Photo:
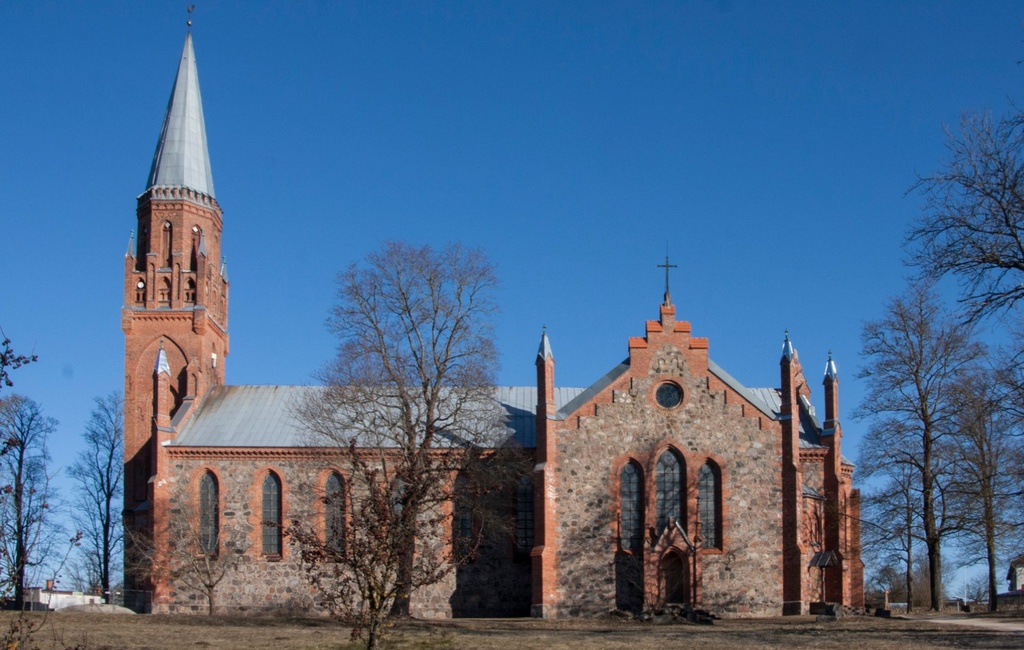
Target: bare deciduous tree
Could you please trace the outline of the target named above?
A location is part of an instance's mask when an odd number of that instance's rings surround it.
[[[83,535],[81,549],[88,567],[87,574],[95,577],[102,594],[109,598],[112,572],[117,572],[123,538],[123,530],[120,516],[123,484],[123,454],[124,432],[123,398],[118,391],[95,399],[95,405],[83,435],[87,447],[78,456],[68,473],[77,483],[74,501],[73,520]]]
[[[1020,441],[1014,437],[1016,422],[1011,412],[1003,408],[996,373],[979,367],[959,381],[955,395],[955,427],[951,438],[956,450],[956,476],[951,485],[952,496],[964,518],[964,532],[968,540],[980,543],[984,552],[968,556],[967,561],[983,560],[987,566],[988,601],[990,611],[997,611],[999,546],[1004,536],[1014,530],[1009,515],[1018,511],[1014,506],[1020,495],[1020,486],[1013,474],[1020,456]]]
[[[915,471],[906,463],[888,463],[884,454],[877,453],[877,445],[886,443],[875,439],[881,437],[878,431],[873,430],[864,441],[862,454],[858,469],[864,479],[873,478],[882,480],[881,485],[864,499],[862,517],[862,543],[866,556],[875,560],[875,564],[890,569],[884,576],[890,589],[895,587],[894,569],[902,564],[904,570],[900,590],[910,613],[914,605],[915,542],[920,539],[920,511],[919,483],[915,479]]]
[[[152,539],[137,531],[126,530],[129,540],[125,571],[140,581],[151,580],[172,584],[179,590],[191,590],[205,598],[208,615],[213,615],[216,599],[216,591],[225,578],[238,569],[251,545],[250,537],[241,525],[216,518],[216,524],[212,529],[185,488],[179,488],[172,495],[172,504],[161,536],[167,543],[158,549]]]
[[[38,403],[22,395],[11,395],[0,402],[0,436],[5,446],[5,452],[0,458],[0,481],[3,485],[0,503],[0,553],[9,586],[13,588],[15,605],[20,608],[24,605],[25,590],[32,575],[32,570],[46,560],[56,537],[48,527],[50,520],[50,477],[47,473],[48,452],[47,443],[57,424],[55,420],[44,415]]]
[[[968,318],[972,321],[1002,311],[1024,298],[1024,146],[1024,115],[1015,111],[1006,117],[997,119],[986,113],[967,113],[962,116],[958,133],[947,130],[947,147],[951,156],[944,169],[919,181],[917,186],[926,196],[926,209],[908,234],[908,243],[915,247],[911,259],[930,277],[952,274],[961,282]]]
[[[37,361],[36,355],[19,355],[12,348],[10,339],[5,336],[2,329],[0,329],[0,388],[13,386],[13,382],[10,377],[9,372],[22,366]]]
[[[514,478],[502,478],[516,465],[501,458],[509,436],[492,382],[498,359],[493,343],[495,274],[482,253],[452,244],[438,251],[391,242],[360,266],[354,265],[339,276],[338,302],[328,323],[340,340],[339,353],[321,372],[324,388],[315,392],[301,405],[301,417],[320,442],[346,450],[349,467],[344,493],[344,530],[321,532],[297,520],[287,530],[292,543],[298,547],[322,602],[366,637],[367,648],[377,647],[391,613],[403,611],[413,590],[437,582],[471,557],[481,537],[487,496],[501,487],[515,486]],[[335,507],[330,499],[343,497],[325,495],[325,507]]]
[[[931,288],[924,285],[912,285],[907,293],[888,302],[882,319],[866,323],[862,335],[865,364],[859,376],[868,381],[868,391],[856,414],[870,419],[869,434],[875,442],[865,448],[865,455],[877,454],[886,462],[904,465],[913,472],[921,500],[919,511],[928,558],[931,610],[941,610],[942,588],[941,540],[959,528],[958,512],[951,509],[947,493],[953,470],[953,455],[949,449],[948,434],[954,429],[956,408],[955,391],[960,378],[984,353],[984,348],[973,340],[971,327],[958,321],[944,311]]]

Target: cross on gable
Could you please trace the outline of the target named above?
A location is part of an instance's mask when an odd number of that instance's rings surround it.
[[[665,284],[664,305],[671,305],[670,291],[669,270],[673,268],[678,268],[678,265],[669,263],[669,257],[666,255],[664,264],[657,265],[657,268],[665,268]]]

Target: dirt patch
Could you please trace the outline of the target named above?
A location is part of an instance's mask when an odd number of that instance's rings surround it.
[[[923,650],[929,648],[1019,649],[1021,633],[943,625],[926,620],[884,619],[846,616],[833,623],[819,623],[812,617],[719,620],[714,626],[641,624],[612,618],[550,621],[531,619],[465,619],[437,622],[405,621],[396,626],[389,646],[400,650],[444,648],[458,649],[497,648],[520,650],[564,650],[582,648],[597,650],[634,649],[639,643],[702,649],[746,650],[757,648]],[[57,649],[78,645],[85,649],[177,650],[183,648],[208,648],[248,650],[319,650],[360,647],[349,643],[349,631],[324,618],[165,616],[104,616],[70,613],[58,615],[28,614],[29,619],[40,626],[33,638],[42,650]],[[2,613],[3,629],[18,615]]]

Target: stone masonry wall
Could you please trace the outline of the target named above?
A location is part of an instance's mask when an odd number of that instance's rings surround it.
[[[279,613],[320,611],[320,606],[303,573],[297,550],[284,539],[280,557],[266,557],[262,552],[261,528],[262,514],[262,481],[271,470],[280,478],[282,487],[282,520],[286,526],[293,518],[322,527],[324,485],[331,470],[344,475],[344,461],[300,456],[258,456],[253,451],[224,457],[196,458],[181,452],[171,462],[170,476],[160,482],[170,516],[187,517],[196,513],[199,480],[206,471],[212,472],[218,481],[220,505],[220,556],[230,557],[236,549],[244,549],[241,560],[215,590],[215,611],[239,613]],[[511,540],[501,537],[484,540],[473,562],[456,570],[439,583],[417,590],[410,599],[411,614],[424,618],[448,618],[452,616],[516,616],[529,614],[530,586],[529,562],[514,557]],[[183,579],[168,583],[154,602],[154,613],[206,613],[206,597]],[[423,553],[443,542],[436,536],[420,541]]]
[[[595,413],[566,421],[557,433],[558,536],[557,583],[560,601],[556,615],[596,614],[615,608],[615,562],[620,471],[631,458],[644,469],[646,554],[652,553],[655,520],[655,469],[659,456],[671,447],[685,459],[687,531],[692,540],[696,526],[697,471],[709,458],[721,468],[723,549],[700,551],[700,605],[716,613],[738,615],[773,615],[782,612],[780,433],[774,423],[761,430],[758,417],[746,417],[740,404],[727,403],[725,391],[709,390],[709,377],[692,369],[692,358],[667,343],[654,351],[650,366],[633,370],[616,385],[611,402],[581,409],[578,413]],[[655,404],[654,391],[662,381],[674,381],[684,389],[684,403],[668,410]],[[689,558],[686,547],[676,548]],[[657,560],[648,556],[645,561],[649,565]]]

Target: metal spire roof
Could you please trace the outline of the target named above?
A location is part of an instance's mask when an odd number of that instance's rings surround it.
[[[147,184],[147,189],[157,186],[189,188],[213,198],[214,192],[197,71],[190,32],[186,38],[179,66],[164,120]]]
[[[548,337],[546,333],[546,325],[543,330],[538,352],[538,357],[542,359],[547,359],[553,357],[552,351]]]
[[[838,376],[836,365],[832,357],[831,351],[829,351],[829,355],[826,367],[825,375],[826,379],[837,380]]]
[[[785,338],[783,348],[783,358],[787,360],[792,360],[795,352],[793,345],[789,337],[788,328],[785,332]]]
[[[161,346],[158,353],[154,370],[155,374],[165,373],[170,377],[170,369],[166,354],[163,347],[163,341],[161,341]]]

